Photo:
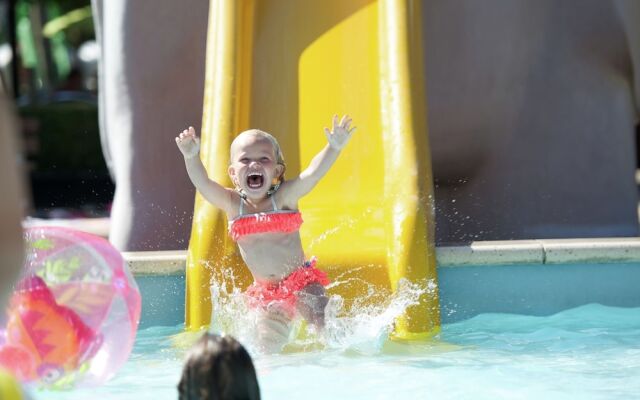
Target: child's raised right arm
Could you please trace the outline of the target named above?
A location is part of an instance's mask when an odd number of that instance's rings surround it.
[[[215,206],[227,212],[231,207],[231,191],[225,188],[213,180],[209,179],[207,172],[199,156],[200,144],[200,139],[196,136],[194,127],[190,127],[182,132],[175,138],[177,146],[184,156],[185,163],[188,174],[193,184],[206,200]]]

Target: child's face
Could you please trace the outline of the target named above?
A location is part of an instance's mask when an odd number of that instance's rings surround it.
[[[232,145],[231,154],[232,159],[228,171],[230,177],[236,187],[241,189],[248,197],[256,199],[265,197],[275,178],[279,178],[283,171],[283,166],[278,164],[276,159],[275,150],[271,142],[266,138],[259,136],[248,134],[242,137],[238,137]]]

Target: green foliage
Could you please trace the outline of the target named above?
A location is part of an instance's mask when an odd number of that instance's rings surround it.
[[[70,28],[76,24],[92,19],[92,13],[91,6],[76,9],[51,19],[47,22],[43,28],[43,35],[46,37],[52,37],[58,33]]]
[[[36,89],[40,89],[43,81],[47,86],[50,79],[54,88],[66,79],[72,68],[72,60],[69,55],[71,49],[76,49],[84,42],[95,38],[90,0],[67,0],[63,1],[43,0],[18,0],[16,4],[16,33],[21,63],[24,68],[31,71]],[[37,52],[42,39],[50,54],[50,60],[45,60],[41,52]],[[40,12],[45,20],[41,22]]]

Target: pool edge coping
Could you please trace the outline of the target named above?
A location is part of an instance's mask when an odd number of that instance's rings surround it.
[[[439,268],[473,266],[535,264],[604,263],[640,263],[640,238],[591,238],[587,239],[552,239],[497,241],[480,241],[462,245],[444,245],[436,248],[436,260]],[[167,251],[122,252],[123,256],[134,276],[160,276],[184,274],[187,255],[187,250],[171,250]]]

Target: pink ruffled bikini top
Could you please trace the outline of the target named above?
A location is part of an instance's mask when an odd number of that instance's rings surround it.
[[[232,239],[236,241],[245,236],[254,234],[267,233],[290,233],[298,231],[303,221],[299,211],[287,210],[278,210],[273,196],[270,196],[274,211],[249,214],[243,214],[244,199],[240,200],[239,216],[229,222],[229,233]]]

